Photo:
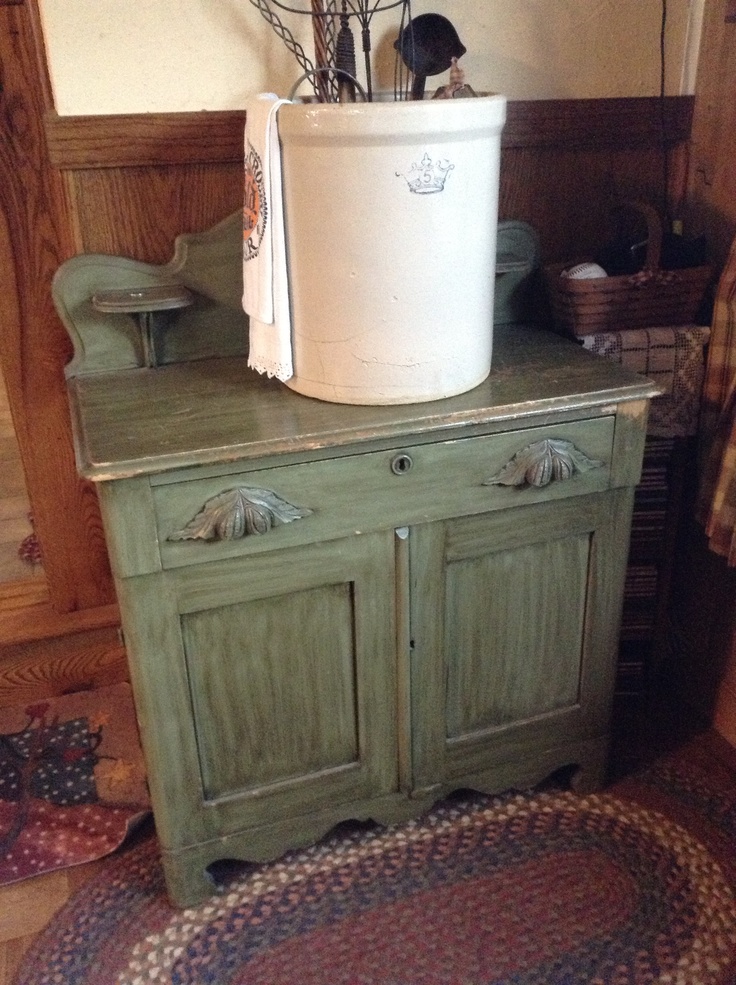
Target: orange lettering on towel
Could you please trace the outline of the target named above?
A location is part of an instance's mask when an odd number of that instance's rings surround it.
[[[267,217],[267,210],[261,158],[250,144],[245,164],[243,219],[244,260],[253,259],[257,257],[265,229]]]

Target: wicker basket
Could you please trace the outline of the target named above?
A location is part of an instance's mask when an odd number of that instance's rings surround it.
[[[711,277],[711,267],[707,265],[674,270],[664,270],[659,267],[662,242],[662,226],[656,211],[649,205],[637,202],[628,204],[642,213],[646,219],[648,232],[647,254],[644,268],[636,274],[586,279],[567,278],[560,275],[573,263],[547,265],[543,271],[556,325],[568,333],[581,336],[603,331],[645,327],[682,325],[693,322]]]

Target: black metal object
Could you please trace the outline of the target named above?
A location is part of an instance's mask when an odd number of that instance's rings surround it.
[[[420,15],[410,20],[402,29],[394,45],[401,58],[413,75],[411,99],[423,99],[427,76],[439,74],[448,70],[451,66],[454,59],[459,59],[467,50],[461,41],[452,23],[445,16],[430,13]]]
[[[360,29],[361,43],[364,58],[366,82],[365,88],[369,102],[373,99],[372,69],[370,64],[371,42],[371,22],[376,13],[400,8],[402,26],[410,14],[411,0],[341,0],[339,10],[337,0],[325,0],[322,11],[316,13],[310,0],[306,0],[299,6],[279,0],[249,0],[259,10],[295,57],[304,71],[312,76],[315,87],[315,93],[320,101],[336,99],[343,101],[352,101],[355,97],[346,80],[348,76],[355,77],[356,73],[355,40],[350,25],[350,18],[356,18]],[[324,31],[319,32],[327,38],[326,52],[321,52],[316,65],[307,56],[302,47],[272,7],[286,12],[324,20]],[[337,70],[329,93],[319,83],[321,73],[314,70],[325,68]],[[326,53],[326,64],[320,64]]]

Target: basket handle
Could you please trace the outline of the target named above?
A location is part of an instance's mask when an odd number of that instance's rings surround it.
[[[622,204],[642,214],[646,222],[647,228],[647,248],[644,267],[649,270],[655,270],[659,269],[663,236],[663,229],[660,217],[655,208],[648,203],[638,200],[625,200]]]

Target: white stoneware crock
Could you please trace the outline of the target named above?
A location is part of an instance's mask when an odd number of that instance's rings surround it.
[[[295,374],[286,384],[299,393],[329,401],[352,404],[398,404],[433,400],[469,391],[485,379],[491,368],[500,146],[507,101],[501,95],[480,98],[344,104],[287,104],[279,112]]]

